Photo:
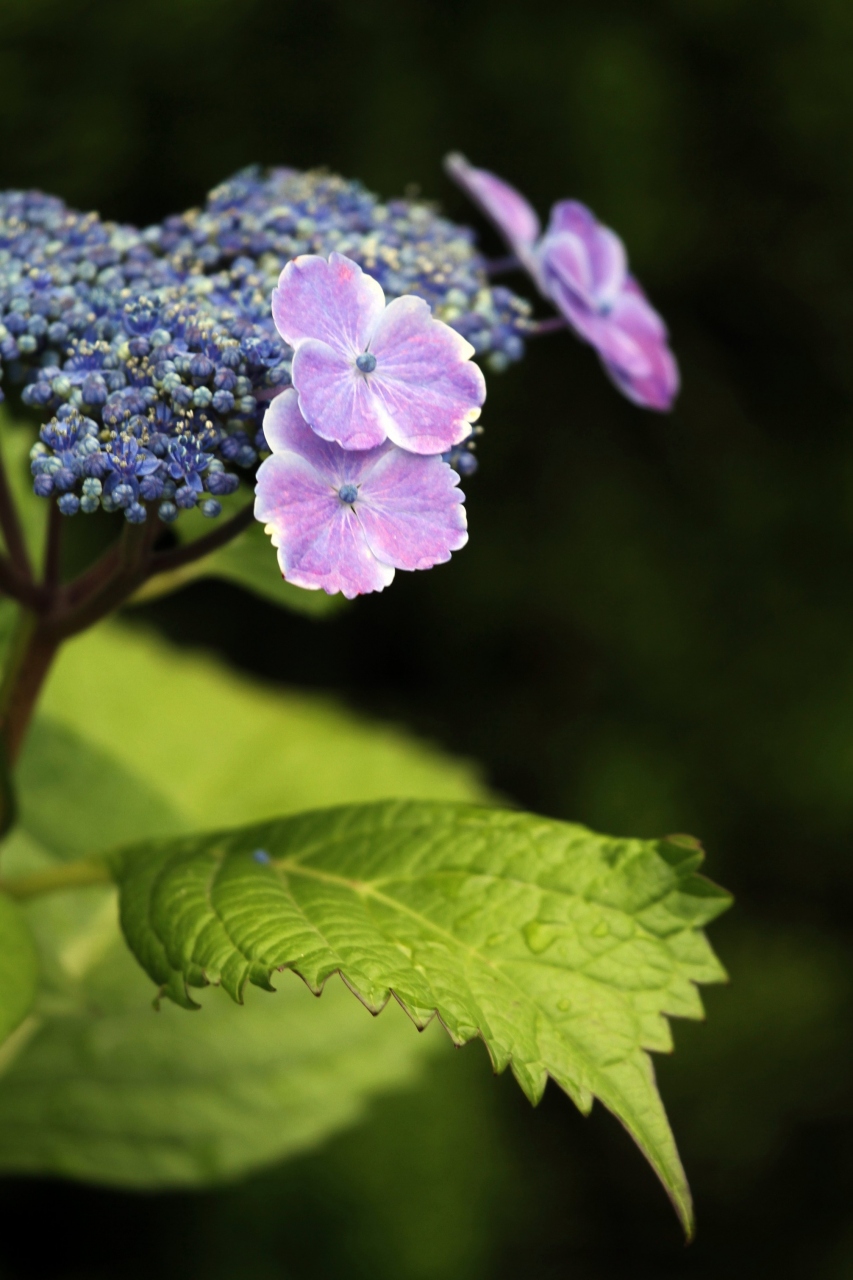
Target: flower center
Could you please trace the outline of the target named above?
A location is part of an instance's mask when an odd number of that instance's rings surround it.
[[[356,357],[356,366],[362,373],[367,374],[371,373],[375,370],[377,362],[375,357],[371,352],[366,352]]]
[[[339,489],[338,494],[339,498],[343,503],[348,504],[354,503],[358,495],[358,490],[356,485],[351,483],[346,483]]]

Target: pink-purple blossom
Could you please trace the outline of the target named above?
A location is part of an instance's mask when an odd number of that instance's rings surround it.
[[[547,231],[541,237],[538,216],[526,199],[496,175],[472,166],[458,153],[447,158],[448,172],[491,219],[545,297],[555,305],[579,337],[596,349],[608,374],[624,394],[636,404],[663,412],[671,408],[679,387],[678,366],[669,347],[666,326],[628,269],[627,256],[621,239],[578,201],[561,201],[553,206]]]
[[[482,371],[471,360],[474,349],[458,332],[433,317],[425,300],[407,294],[386,305],[383,288],[353,261],[333,251],[328,260],[315,255],[300,255],[285,266],[272,299],[273,319],[282,338],[295,349],[291,374],[302,414],[317,435],[348,450],[372,449],[387,440],[410,452],[423,455],[444,453],[469,435],[486,395]]]
[[[393,580],[395,569],[427,569],[444,562],[467,542],[464,500],[457,473],[437,456],[422,456],[401,449],[388,440],[371,449],[356,451],[323,439],[305,422],[295,390],[288,389],[273,400],[264,417],[264,434],[272,452],[257,471],[255,517],[264,523],[278,554],[279,565],[286,580],[300,587],[344,594],[348,598],[385,588]]]

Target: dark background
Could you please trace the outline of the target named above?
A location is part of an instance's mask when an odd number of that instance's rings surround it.
[[[543,210],[557,197],[581,197],[626,238],[634,267],[670,323],[685,382],[675,414],[661,418],[630,407],[605,381],[592,354],[563,334],[539,341],[522,364],[490,380],[480,475],[466,483],[472,542],[448,567],[409,576],[322,624],[287,616],[204,584],[146,612],[179,641],[217,646],[245,669],[305,686],[336,690],[351,705],[401,722],[484,763],[490,782],[522,805],[626,835],[692,830],[707,844],[709,873],[737,893],[738,907],[712,930],[733,984],[707,991],[708,1025],[676,1024],[676,1056],[658,1061],[659,1076],[698,1204],[699,1236],[686,1251],[663,1193],[619,1127],[599,1110],[585,1122],[552,1086],[534,1113],[509,1079],[492,1080],[479,1047],[454,1057],[417,1091],[375,1105],[368,1121],[319,1152],[233,1190],[193,1196],[133,1197],[53,1183],[1,1184],[0,1274],[6,1280],[162,1276],[312,1280],[550,1280],[621,1277],[853,1277],[853,235],[853,7],[848,0],[312,0],[0,0],[0,186],[39,185],[82,207],[141,223],[197,202],[216,181],[253,159],[305,167],[324,163],[388,196],[415,184],[463,221],[472,211],[441,175],[441,154],[454,147],[507,176]]]

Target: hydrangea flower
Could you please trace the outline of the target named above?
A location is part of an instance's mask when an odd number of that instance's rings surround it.
[[[290,388],[271,402],[264,420],[264,432],[273,453],[258,468],[254,516],[264,523],[276,549],[283,577],[301,587],[343,594],[348,598],[383,589],[391,583],[396,569],[426,569],[446,561],[467,542],[465,511],[457,473],[439,457],[412,454],[387,441],[367,451],[346,450],[319,437],[302,418],[296,391]]]
[[[328,260],[316,255],[300,255],[285,266],[272,299],[272,313],[279,334],[294,350],[291,375],[303,416],[319,436],[351,450],[371,449],[388,440],[406,450],[425,455],[444,452],[468,437],[485,398],[485,384],[481,369],[470,361],[475,349],[457,332],[433,317],[426,301],[413,296],[399,297],[386,306],[383,287],[346,256],[333,251]]]
[[[670,410],[679,387],[678,367],[669,347],[665,324],[628,270],[626,252],[619,236],[599,222],[587,207],[576,201],[562,201],[553,206],[547,231],[541,236],[538,216],[523,196],[494,174],[473,167],[459,154],[447,157],[448,172],[496,225],[543,295],[555,305],[578,335],[596,349],[606,371],[625,396],[640,406],[660,411]]]
[[[270,312],[270,296],[284,266],[297,254],[343,252],[380,283],[387,297],[420,297],[495,367],[520,358],[529,324],[530,305],[506,289],[491,286],[470,230],[439,217],[429,205],[411,200],[380,201],[360,185],[328,173],[252,169],[242,172],[211,192],[204,205],[142,231],[69,209],[61,200],[38,192],[0,192],[0,373],[4,385],[49,426],[32,455],[35,493],[62,500],[64,514],[116,508],[105,459],[132,437],[159,465],[138,481],[138,495],[121,508],[129,519],[176,518],[183,506],[199,505],[204,514],[216,516],[220,498],[251,478],[266,447],[261,424],[269,402],[290,383],[293,352],[277,333]],[[69,442],[58,426],[77,416],[94,424],[85,439]],[[465,444],[454,446],[454,465],[471,467]]]

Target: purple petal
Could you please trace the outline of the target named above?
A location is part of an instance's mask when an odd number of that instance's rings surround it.
[[[532,247],[539,235],[540,225],[536,212],[524,197],[511,186],[487,170],[474,168],[461,153],[452,153],[445,158],[445,170],[495,225],[513,249],[521,256]]]
[[[563,201],[553,207],[548,230],[539,248],[539,254],[546,280],[553,274],[560,276],[563,287],[574,293],[582,304],[593,310],[605,310],[611,308],[623,288],[627,275],[627,255],[622,241],[613,231],[597,221],[591,211],[577,201]]]
[[[579,201],[565,200],[554,204],[551,210],[546,235],[568,232],[586,240],[590,238],[599,224],[595,216],[590,209]]]
[[[301,418],[296,393],[290,388],[273,402],[264,418],[264,432],[274,452],[257,471],[255,518],[263,522],[277,551],[283,577],[302,588],[323,589],[331,595],[341,591],[347,598],[384,588],[393,580],[393,569],[378,560],[371,551],[352,508],[338,497],[341,485],[359,478],[364,467],[375,454],[347,454],[337,446],[320,440]]]
[[[351,354],[343,355],[322,341],[308,339],[297,348],[292,365],[292,382],[298,393],[300,410],[314,431],[324,439],[334,441],[349,450],[370,449],[381,443],[387,436],[381,403],[377,401],[369,379],[358,370]]]
[[[426,568],[445,560],[467,540],[463,499],[455,472],[438,458],[404,453],[389,442],[369,451],[348,451],[319,438],[300,416],[296,391],[289,389],[274,400],[264,418],[264,433],[274,453],[257,470],[255,517],[267,524],[284,578],[302,587],[344,593],[348,598],[382,589],[392,581],[395,567],[406,569]],[[353,502],[340,500],[339,491],[347,483],[359,490]]]
[[[332,253],[328,261],[316,255],[300,255],[285,266],[272,297],[272,312],[277,331],[292,348],[309,338],[320,339],[342,354],[358,354],[366,348],[371,333],[384,308],[384,292],[378,282],[364,273],[356,263],[338,253]]]
[[[360,483],[367,453],[357,451],[344,451],[335,444],[321,439],[307,424],[300,410],[297,394],[292,387],[277,396],[266,411],[263,422],[263,430],[270,448],[274,453],[291,452],[303,457],[336,490],[346,482]],[[389,450],[393,447],[386,443],[384,450]]]
[[[378,459],[365,475],[355,508],[372,551],[381,560],[400,569],[421,570],[449,560],[451,553],[465,545],[468,539],[464,495],[458,488],[459,478],[455,471],[438,457],[420,457],[394,448]]]
[[[624,359],[612,359],[599,347],[606,371],[624,395],[638,405],[662,412],[670,410],[678,392],[680,384],[678,365],[668,345],[666,329],[662,319],[649,303],[635,281],[629,280],[610,317],[611,323],[625,341],[630,343],[637,358],[632,369]]]
[[[406,295],[388,305],[376,328],[369,348],[376,359],[376,368],[367,378],[376,406],[377,417],[389,439],[403,448],[419,454],[439,454],[470,435],[471,424],[478,418],[486,392],[483,373],[470,359],[474,349],[460,334],[431,315],[428,305],[421,299]]]
[[[261,464],[257,476],[255,514],[264,523],[278,554],[282,574],[287,581],[307,589],[323,589],[329,594],[342,593],[348,598],[382,589],[393,580],[394,570],[377,559],[370,550],[360,524],[351,507],[341,502],[336,492],[322,483],[306,461],[294,454],[274,454]]]

